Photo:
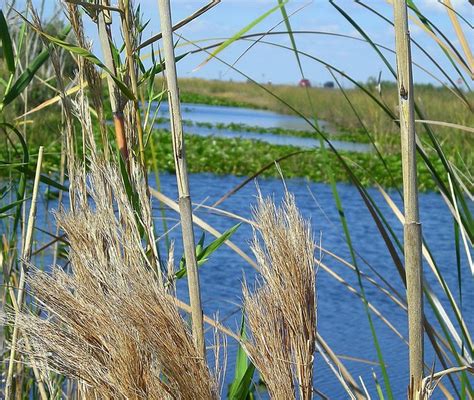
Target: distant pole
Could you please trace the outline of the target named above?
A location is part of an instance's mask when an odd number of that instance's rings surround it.
[[[423,311],[421,233],[421,225],[419,221],[416,156],[416,145],[412,65],[406,0],[394,0],[394,19],[397,61],[399,97],[401,141],[401,151],[403,174],[404,211],[405,216],[404,229],[404,249],[407,290],[409,341],[410,391],[414,396],[419,391],[423,375],[423,354],[424,350],[423,337]]]
[[[180,105],[178,84],[174,51],[170,4],[170,0],[158,0],[164,52],[165,59],[166,77],[168,92],[168,101],[170,113],[173,148],[179,197],[179,206],[188,281],[191,311],[193,336],[197,350],[205,362],[205,348],[203,324],[203,313],[201,303],[198,269],[196,257],[192,215],[192,206],[189,188],[187,166],[185,154],[185,146]]]

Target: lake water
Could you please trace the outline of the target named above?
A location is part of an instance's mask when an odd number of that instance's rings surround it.
[[[327,273],[321,269],[317,274],[318,330],[337,354],[377,361],[366,314],[361,301]],[[251,285],[255,276],[254,269],[227,247],[221,247],[201,269],[202,296],[205,313],[209,315],[218,314],[223,323],[237,332],[240,320],[241,286],[243,275]],[[363,258],[357,259],[363,271],[373,276],[364,262],[368,263],[387,279],[400,293],[404,293],[403,285],[396,269],[372,219],[354,187],[341,183],[338,188],[349,224],[354,245]],[[289,179],[286,183],[290,191],[295,194],[299,206],[303,215],[310,220],[317,238],[321,232],[322,246],[349,261],[350,256],[346,246],[330,187],[325,184],[317,184],[298,179]],[[454,247],[452,240],[452,219],[440,196],[434,193],[425,193],[420,196],[421,216],[423,230],[437,263],[456,297],[456,265]],[[377,318],[373,317],[396,399],[404,398],[407,385],[408,354],[406,345]],[[242,178],[231,176],[217,176],[209,174],[195,174],[190,177],[191,191],[195,204],[211,204],[227,191],[241,182]],[[403,335],[407,335],[406,314],[365,281],[365,287],[368,298],[390,321]],[[315,386],[332,399],[346,398],[340,386],[320,355],[316,355],[315,370]],[[222,204],[222,209],[249,218],[251,214],[251,206],[255,204],[256,187],[251,183]],[[379,366],[345,360],[345,365],[357,380],[360,375],[374,396],[372,370],[382,380]],[[222,233],[237,222],[201,209],[195,213]],[[473,281],[465,262],[463,266],[464,287],[463,310],[474,310]],[[274,197],[277,202],[281,200],[284,186],[279,179],[261,179],[258,183],[263,193]],[[322,260],[354,287],[358,288],[355,274],[327,255]],[[253,234],[248,226],[242,225],[231,240],[250,255],[249,242]],[[377,191],[369,190],[395,229],[400,238],[403,229]],[[160,181],[165,193],[173,198],[177,197],[175,177],[171,175],[163,175]],[[227,383],[232,380],[236,345],[229,339]],[[430,343],[426,338],[426,363],[432,365],[433,353]],[[432,278],[430,270],[426,275],[435,292],[440,293],[439,286]],[[182,281],[179,286],[179,296],[187,298],[186,282]],[[469,328],[474,328],[474,314],[466,315]],[[181,255],[181,246],[177,241],[176,255]],[[177,214],[171,213],[169,217],[176,218]],[[206,241],[213,240],[208,233]],[[200,237],[201,231],[197,230],[196,237]],[[432,316],[427,306],[427,316]]]
[[[211,128],[196,125],[183,127],[185,133],[206,137],[214,136],[226,138],[242,138],[262,141],[275,145],[295,146],[306,149],[320,147],[321,143],[316,133],[315,138],[307,137],[302,137],[291,135],[292,131],[310,131],[314,129],[303,119],[296,116],[284,115],[269,111],[244,108],[190,104],[184,103],[182,109],[182,119],[197,123],[226,124],[236,123],[265,128],[279,128],[288,130],[286,135]],[[370,144],[331,140],[332,145],[338,150],[358,152],[369,152],[372,148]],[[169,118],[168,103],[162,103],[158,112],[158,117]],[[319,128],[332,133],[334,129],[327,121],[318,121]],[[156,124],[155,127],[169,129],[169,122]]]
[[[182,119],[197,122],[203,122],[217,124],[243,123],[252,126],[258,126],[264,128],[281,128],[290,130],[311,131],[312,127],[303,119],[296,116],[280,114],[275,112],[264,110],[258,110],[246,108],[221,106],[217,106],[198,104],[182,103]],[[168,102],[161,103],[158,115],[164,117],[169,117],[169,111]],[[330,125],[326,122],[319,122],[320,127],[324,128]]]
[[[375,396],[372,370],[376,373],[381,382],[382,377],[370,333],[367,317],[361,301],[321,268],[317,274],[317,299],[318,331],[338,355],[369,360],[371,364],[343,359],[344,363],[355,378],[362,377],[371,394]],[[243,276],[252,288],[256,275],[254,269],[228,247],[222,246],[200,270],[200,278],[204,311],[209,316],[218,315],[221,322],[237,333],[239,329]],[[347,184],[339,184],[338,189],[349,225],[355,248],[363,258],[357,258],[363,272],[377,279],[367,266],[369,264],[403,295],[404,290],[398,273],[375,224],[355,188]],[[286,185],[293,194],[304,217],[310,219],[313,231],[324,248],[349,261],[350,257],[343,235],[330,185],[309,182],[303,179],[287,179]],[[421,218],[423,231],[434,257],[454,296],[458,300],[456,257],[452,235],[453,221],[440,195],[433,193],[424,193],[420,195]],[[408,354],[406,345],[376,317],[372,315],[396,399],[405,398],[407,383]],[[190,179],[191,195],[195,205],[211,205],[224,194],[242,181],[242,177],[207,174],[191,174]],[[371,285],[364,281],[367,297],[403,335],[407,335],[406,314]],[[315,382],[317,389],[333,399],[348,398],[320,355],[316,353],[315,366]],[[249,218],[256,199],[256,185],[252,182],[220,205],[221,209]],[[463,307],[469,330],[474,329],[474,313],[465,311],[474,310],[474,283],[464,256],[462,257]],[[234,220],[198,207],[196,214],[216,229],[223,232],[236,224]],[[56,208],[56,202],[41,199],[37,227],[54,232],[54,221],[48,210]],[[284,187],[280,179],[259,179],[258,184],[263,194],[272,196],[277,203],[282,199]],[[326,254],[322,261],[354,287],[358,288],[356,274]],[[399,237],[402,238],[402,227],[376,190],[368,189]],[[252,237],[251,227],[243,223],[231,240],[250,256],[249,243]],[[177,188],[174,174],[162,174],[160,178],[162,191],[172,199],[177,199]],[[233,339],[228,339],[228,370],[225,381],[226,385],[232,381],[237,346]],[[183,253],[180,238],[180,227],[176,226],[169,236],[175,240],[176,263]],[[156,199],[153,204],[156,227],[163,233],[161,214]],[[426,276],[434,291],[443,299],[440,288],[425,264]],[[179,216],[168,209],[166,214],[168,229],[178,223]],[[188,301],[186,278],[178,283],[178,296]],[[426,337],[426,363],[431,366],[434,358],[431,345]],[[36,257],[38,266],[52,262],[49,253]],[[39,233],[37,248],[52,240],[49,236]],[[162,254],[166,254],[165,240],[159,242]],[[426,304],[426,314],[433,321],[433,314]],[[210,234],[206,234],[206,245],[214,239]],[[401,203],[393,191],[391,195],[400,207]],[[200,238],[202,231],[196,227],[196,239]],[[210,331],[207,336],[208,344],[213,344]],[[150,184],[155,187],[154,177],[150,174]],[[438,362],[434,369],[441,369]],[[433,399],[442,398],[438,393]],[[449,306],[443,303],[448,311]]]

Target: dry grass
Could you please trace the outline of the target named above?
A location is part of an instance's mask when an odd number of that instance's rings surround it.
[[[255,235],[252,249],[256,257],[262,277],[262,284],[253,294],[244,286],[244,306],[247,316],[247,322],[251,336],[247,347],[250,355],[268,387],[272,399],[289,399],[293,398],[308,399],[312,398],[313,382],[313,368],[316,334],[315,267],[314,249],[315,245],[309,223],[301,217],[292,195],[287,192],[283,205],[278,209],[271,199],[260,199],[254,214],[261,240]]]
[[[57,213],[57,222],[69,239],[71,274],[55,267],[51,275],[33,268],[27,279],[32,292],[46,315],[22,314],[19,320],[19,327],[30,340],[35,359],[46,370],[55,371],[74,379],[88,389],[80,397],[111,399],[214,399],[218,397],[218,386],[216,380],[200,357],[186,323],[180,315],[175,304],[165,290],[161,276],[152,267],[142,246],[138,218],[129,201],[120,178],[115,170],[106,163],[92,164],[92,172],[87,178],[79,173],[75,187],[83,189],[74,192],[75,206],[74,211]],[[148,208],[146,198],[141,194],[142,210]]]

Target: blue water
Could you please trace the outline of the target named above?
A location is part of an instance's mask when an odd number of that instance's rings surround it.
[[[212,136],[227,138],[242,138],[262,141],[275,145],[281,145],[294,146],[307,149],[321,146],[320,140],[315,133],[315,138],[294,136],[291,131],[310,131],[314,130],[303,118],[296,116],[279,114],[271,111],[232,107],[183,103],[182,108],[182,118],[195,123],[228,124],[235,123],[264,128],[280,128],[288,130],[286,135],[267,133],[261,133],[211,128],[200,126],[184,126],[184,133],[207,137]],[[331,140],[331,144],[338,150],[342,150],[358,152],[368,152],[373,148],[368,144]],[[169,118],[169,109],[167,103],[161,103],[158,113],[158,117]],[[334,128],[326,121],[317,121],[320,129],[330,132],[334,132]],[[169,129],[169,122],[156,124],[156,127]],[[154,111],[156,104],[152,107]]]
[[[263,110],[258,110],[246,108],[209,105],[182,103],[182,119],[197,122],[202,122],[216,124],[244,123],[250,126],[258,126],[264,128],[281,128],[290,130],[311,131],[312,127],[303,119],[296,116],[280,114],[275,112]],[[169,115],[168,103],[164,102],[160,106],[158,116],[167,118]],[[322,128],[328,126],[328,122],[320,121],[319,124]]]
[[[372,396],[377,399],[372,374],[373,370],[381,383],[382,378],[362,301],[321,268],[317,275],[317,300],[318,330],[336,354],[368,360],[371,364],[343,359],[344,363],[355,379],[362,377]],[[222,246],[200,270],[203,306],[205,314],[218,317],[223,324],[238,333],[240,324],[241,288],[243,277],[252,287],[256,274],[254,269],[228,247]],[[358,263],[362,271],[379,281],[367,265],[369,264],[403,295],[404,289],[398,273],[377,228],[355,188],[347,184],[339,184],[338,188],[354,245],[359,254]],[[304,217],[310,219],[314,234],[326,249],[349,261],[350,257],[341,229],[330,186],[299,179],[288,179],[285,184],[294,195]],[[454,296],[458,301],[456,256],[454,248],[452,218],[440,195],[433,193],[422,193],[420,197],[421,217],[423,232],[434,257]],[[406,345],[373,314],[374,323],[396,400],[405,398],[407,383],[408,354]],[[192,200],[197,205],[210,205],[245,178],[234,176],[218,176],[210,174],[191,174],[190,181]],[[368,299],[406,338],[407,332],[406,314],[373,286],[363,281]],[[320,354],[315,355],[315,384],[317,389],[332,399],[348,398]],[[218,207],[249,219],[257,194],[255,183],[251,182]],[[464,256],[462,262],[463,294],[463,310],[470,332],[474,327],[474,283]],[[47,202],[42,195],[38,208],[37,227],[54,233],[54,220],[49,210],[56,208],[56,201]],[[195,213],[222,233],[238,222],[233,219],[212,213],[201,206]],[[282,199],[284,188],[280,179],[259,179],[258,184],[263,194],[272,196],[277,203]],[[356,274],[328,255],[323,255],[323,262],[358,290]],[[402,238],[402,227],[376,190],[368,189],[398,236]],[[248,225],[242,224],[231,240],[251,256],[249,248],[252,232]],[[237,345],[232,339],[228,339],[228,365],[224,388],[232,381]],[[175,175],[163,174],[160,179],[164,193],[173,199],[178,198]],[[182,253],[180,227],[176,226],[170,235],[175,241],[175,256],[178,263]],[[435,292],[444,299],[430,269],[425,265],[425,276]],[[186,279],[178,283],[178,296],[184,300],[188,299]],[[172,210],[166,210],[168,228],[174,226],[180,219]],[[156,199],[153,204],[157,229],[162,231],[162,219]],[[48,265],[52,259],[47,251],[34,259],[38,265]],[[426,363],[431,366],[434,360],[431,345],[426,337]],[[51,240],[49,236],[37,233],[36,249]],[[433,314],[426,303],[425,310],[430,321],[434,322]],[[162,254],[166,254],[165,242],[162,238],[159,243]],[[395,192],[389,192],[397,204],[401,203]],[[207,333],[208,346],[212,346],[212,333]],[[210,234],[206,234],[206,244],[214,239]],[[202,231],[196,227],[196,239],[200,238]],[[150,185],[157,187],[150,174]],[[442,398],[438,390],[434,398]],[[441,370],[438,361],[434,369]],[[443,304],[449,311],[449,307],[443,299]]]
[[[321,268],[317,274],[318,330],[336,354],[370,361],[370,364],[344,358],[344,363],[355,379],[362,378],[373,398],[377,398],[372,373],[382,382],[382,377],[363,304],[357,297]],[[237,332],[240,325],[241,287],[244,276],[251,287],[254,283],[256,271],[228,247],[222,246],[200,270],[203,303],[205,313],[210,316],[218,315],[223,324]],[[379,281],[368,265],[375,269],[403,296],[404,287],[381,235],[354,186],[339,183],[338,188],[354,245],[360,256],[357,260],[362,272]],[[324,248],[349,261],[350,257],[329,185],[312,183],[302,179],[288,179],[285,184],[295,196],[304,217],[310,219],[314,233]],[[421,217],[423,232],[435,260],[453,293],[458,302],[457,270],[452,217],[441,196],[435,193],[422,193],[420,197]],[[244,123],[251,126],[274,127],[302,130],[308,130],[306,122],[294,116],[284,116],[269,112],[226,107],[183,105],[183,118],[195,122],[226,123]],[[396,400],[406,398],[408,367],[408,352],[406,346],[378,317],[372,316]],[[234,176],[218,176],[210,174],[192,174],[190,178],[192,199],[195,204],[211,204],[245,178]],[[364,286],[368,299],[406,338],[407,326],[406,313],[365,280]],[[315,387],[331,399],[348,398],[338,381],[320,355],[315,354]],[[220,208],[247,218],[251,218],[251,207],[255,204],[256,188],[252,181],[223,203]],[[462,258],[463,306],[464,315],[470,331],[474,328],[474,282],[464,254]],[[56,207],[56,201],[48,202],[42,197],[38,210],[37,226],[54,233],[54,221],[49,210]],[[195,213],[221,232],[236,224],[235,220],[211,213],[201,206]],[[328,255],[323,255],[323,262],[359,291],[356,274]],[[374,189],[368,189],[401,241],[402,227],[379,193]],[[260,179],[258,183],[262,192],[273,197],[278,202],[282,199],[284,188],[280,179]],[[251,228],[243,223],[231,239],[250,256],[249,244],[252,236]],[[228,366],[223,390],[232,379],[237,346],[233,339],[228,339]],[[164,193],[173,199],[177,198],[175,175],[163,174],[160,179]],[[436,294],[445,299],[430,269],[425,265],[425,276]],[[176,263],[182,255],[179,225],[170,234],[176,241]],[[166,213],[168,228],[179,222],[178,215],[168,209]],[[426,339],[426,364],[432,365],[434,358],[430,342]],[[182,279],[178,286],[178,295],[183,299],[187,299],[186,279]],[[153,201],[157,229],[162,229],[161,214],[158,209],[158,203]],[[50,254],[46,253],[34,258],[37,264],[50,264]],[[51,240],[49,236],[37,234],[36,249]],[[428,319],[438,327],[427,303],[425,308]],[[389,193],[400,208],[401,202],[396,192]],[[166,254],[164,239],[159,244],[162,254]],[[212,345],[212,335],[207,333],[208,345]],[[150,184],[155,187],[154,177],[150,174]],[[433,398],[442,398],[438,389]],[[196,228],[196,239],[203,233]],[[206,235],[206,244],[214,238]],[[162,104],[162,112],[166,112],[166,104]],[[442,300],[450,316],[448,304]],[[442,369],[437,361],[435,370]],[[305,138],[292,137],[298,141]],[[450,385],[446,378],[443,383]]]
[[[377,358],[370,333],[368,321],[361,301],[320,268],[317,276],[318,310],[318,330],[337,354],[360,358],[376,362]],[[237,332],[240,320],[241,288],[243,276],[252,284],[256,271],[228,247],[222,247],[201,270],[202,295],[205,313],[209,315],[218,314],[223,323]],[[338,187],[355,247],[368,263],[381,274],[403,295],[404,290],[398,273],[376,226],[354,187],[341,183]],[[286,182],[289,190],[295,194],[299,206],[304,216],[310,219],[316,237],[321,234],[322,246],[347,260],[351,260],[343,236],[330,187],[325,184],[317,184],[298,179],[291,179]],[[421,217],[423,230],[438,265],[457,299],[457,279],[454,246],[452,239],[452,219],[441,197],[433,192],[420,195]],[[372,316],[396,398],[403,398],[406,394],[408,357],[406,345],[377,318]],[[243,179],[233,176],[216,176],[209,174],[197,174],[190,177],[193,202],[211,204]],[[406,338],[407,333],[406,314],[366,281],[365,287],[368,298]],[[320,355],[316,355],[315,370],[315,381],[317,389],[333,398],[346,398],[345,394]],[[240,191],[222,204],[223,209],[248,218],[255,203],[256,190],[254,183],[250,183]],[[345,364],[356,380],[360,375],[371,392],[375,396],[372,370],[382,380],[381,369],[377,366],[346,360]],[[221,232],[237,223],[229,218],[213,214],[201,208],[195,213]],[[467,263],[463,260],[464,295],[463,300],[463,310],[474,310],[473,283]],[[283,193],[283,185],[279,179],[263,179],[258,182],[263,193],[274,197],[277,202],[281,200]],[[325,254],[323,261],[354,287],[358,288],[356,274]],[[248,226],[242,225],[231,240],[250,255],[249,244],[252,233]],[[376,190],[370,190],[389,222],[396,227],[397,236],[402,238],[402,228],[390,210]],[[173,175],[162,175],[161,182],[164,192],[172,198],[177,198],[175,179]],[[227,383],[231,381],[236,345],[229,339]],[[426,276],[436,293],[440,293],[439,286],[425,264]],[[433,352],[426,338],[426,363],[432,366]],[[187,298],[186,282],[181,281],[178,292],[181,297]],[[364,262],[359,257],[358,262],[363,272],[375,277]],[[474,313],[465,313],[470,331],[474,326]],[[175,254],[180,255],[180,244],[178,240]],[[196,230],[196,237],[200,237],[202,231]],[[391,193],[399,206],[401,202]],[[433,316],[426,306],[428,317]],[[438,362],[435,369],[441,369]],[[173,212],[170,217],[178,217]],[[207,235],[207,241],[213,240]]]

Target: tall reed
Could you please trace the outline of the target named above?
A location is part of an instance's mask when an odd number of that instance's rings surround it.
[[[57,222],[68,238],[70,249],[71,274],[58,267],[54,268],[51,275],[33,267],[27,279],[32,292],[47,318],[27,311],[9,320],[29,338],[33,348],[21,347],[21,351],[41,364],[44,371],[53,371],[74,379],[85,392],[86,398],[123,399],[159,399],[176,398],[205,400],[218,398],[218,383],[203,362],[185,322],[179,314],[177,306],[167,292],[161,278],[148,260],[141,241],[140,225],[116,168],[100,160],[92,161],[88,177],[78,171],[76,186],[78,190],[72,194],[76,199],[76,208],[70,212],[60,211],[57,215]],[[139,166],[134,165],[133,184],[144,186]],[[141,191],[139,200],[144,211],[150,208],[145,191]]]
[[[192,212],[192,205],[189,187],[184,138],[180,105],[173,39],[173,32],[171,18],[171,8],[169,0],[159,0],[159,7],[161,26],[162,30],[168,92],[168,101],[170,113],[172,137],[173,141],[173,152],[176,169],[176,176],[178,188],[180,215],[189,289],[190,300],[192,312],[193,333],[196,345],[203,359],[205,359],[205,349],[203,321],[198,269],[196,257]]]
[[[411,53],[406,0],[394,0],[394,19],[396,46],[400,113],[401,149],[403,172],[404,222],[404,249],[407,292],[409,343],[410,385],[415,392],[419,391],[423,374],[424,357],[423,322],[422,254],[421,225],[419,220],[416,157],[415,113]]]

